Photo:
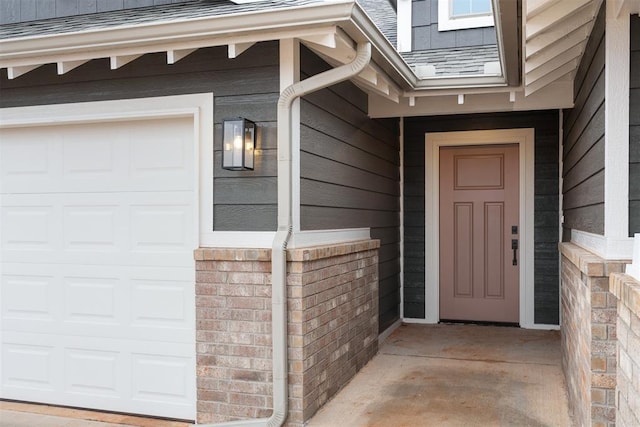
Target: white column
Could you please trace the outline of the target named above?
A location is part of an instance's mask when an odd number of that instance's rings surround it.
[[[296,99],[293,104],[291,109],[292,121],[292,196],[292,221],[294,233],[300,232],[300,125],[300,100]],[[284,89],[300,80],[300,47],[299,40],[295,39],[282,39],[280,42],[280,91],[282,92]]]
[[[618,16],[619,0],[606,0],[605,60],[605,171],[604,196],[605,200],[604,225],[604,237],[609,241],[628,238],[629,228],[629,87],[630,74],[629,70],[630,62],[629,54],[630,48],[630,15],[624,11]]]

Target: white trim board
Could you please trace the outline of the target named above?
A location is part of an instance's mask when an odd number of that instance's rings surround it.
[[[353,229],[315,230],[293,232],[288,247],[290,249],[343,243],[348,242],[366,240],[370,239],[370,228],[355,228]],[[271,249],[272,247],[275,232],[271,231],[214,231],[206,236],[200,243],[201,247],[247,248],[252,248]]]
[[[198,235],[200,241],[207,238],[213,228],[213,131],[214,127],[213,110],[213,93],[196,94],[103,101],[6,108],[0,109],[0,128],[43,126],[61,124],[88,123],[156,118],[181,117],[193,117],[195,151],[194,178],[198,192],[196,204],[198,211]]]
[[[571,242],[591,252],[604,259],[611,260],[631,260],[633,257],[633,252],[634,238],[629,237],[613,238],[578,230],[571,229]]]
[[[520,240],[522,253],[520,271],[520,303],[519,308],[521,328],[540,328],[544,325],[536,325],[534,319],[534,145],[534,128],[517,129],[451,132],[425,133],[425,220],[425,316],[424,323],[436,323],[440,320],[439,315],[439,155],[441,146],[464,146],[496,144],[519,144],[520,175],[519,207],[520,217]]]

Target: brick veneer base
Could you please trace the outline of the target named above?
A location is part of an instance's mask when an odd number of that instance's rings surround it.
[[[287,426],[300,426],[356,374],[377,352],[378,314],[378,240],[368,240],[333,245],[289,250],[287,256],[289,395],[289,411]],[[196,265],[196,281],[197,423],[209,423],[269,416],[272,408],[271,343],[271,255],[268,249],[238,249],[202,248],[195,251]]]
[[[572,243],[561,243],[562,265],[561,307],[562,317],[562,362],[568,388],[569,400],[575,424],[579,426],[615,426],[616,351],[616,299],[609,291],[609,274],[621,272],[627,262],[605,260]]]
[[[617,333],[618,349],[616,411],[616,422],[619,427],[631,427],[640,426],[640,282],[625,274],[617,273],[610,276],[610,290],[618,299]]]

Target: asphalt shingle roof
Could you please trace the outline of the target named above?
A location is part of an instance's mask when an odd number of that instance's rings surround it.
[[[322,0],[267,0],[254,3],[236,4],[228,0],[192,0],[181,3],[141,7],[82,15],[55,18],[18,23],[0,25],[0,39],[36,36],[110,28],[127,25],[135,25],[160,22],[166,22],[184,19],[194,19],[211,16],[217,16],[266,10],[281,9],[323,2]]]
[[[397,14],[393,7],[388,0],[357,0],[357,2],[381,31],[394,47],[397,46]]]
[[[433,65],[435,68],[435,76],[441,76],[464,75],[482,75],[484,72],[484,65],[488,62],[499,62],[499,57],[497,45],[487,45],[483,46],[477,46],[426,50],[400,53],[410,66],[415,67],[418,65]]]

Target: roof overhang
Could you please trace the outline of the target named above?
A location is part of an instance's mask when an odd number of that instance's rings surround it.
[[[166,52],[168,63],[175,63],[199,48],[227,45],[230,59],[240,54],[257,42],[296,38],[335,66],[355,58],[357,43],[367,41],[373,45],[371,64],[355,79],[355,83],[371,94],[370,116],[392,116],[571,107],[573,100],[572,77],[579,60],[575,55],[571,60],[572,70],[555,66],[558,60],[553,54],[564,45],[564,37],[557,32],[567,23],[579,25],[582,14],[568,11],[566,3],[577,4],[596,12],[601,0],[528,0],[520,18],[517,3],[512,0],[494,0],[504,77],[457,77],[420,79],[416,75],[355,0],[333,0],[272,9],[260,8],[249,11],[201,17],[163,20],[5,39],[0,39],[0,68],[6,68],[9,78],[15,78],[44,64],[56,63],[60,75],[92,59],[109,58],[113,70],[147,53]],[[626,8],[638,7],[640,0],[627,0],[622,2]],[[585,44],[590,32],[582,26],[581,43]],[[531,51],[533,45],[540,46],[539,51]],[[587,14],[592,22],[595,15],[591,12]],[[544,26],[535,23],[544,21]],[[527,33],[522,38],[521,30]],[[560,55],[567,52],[560,49]]]

